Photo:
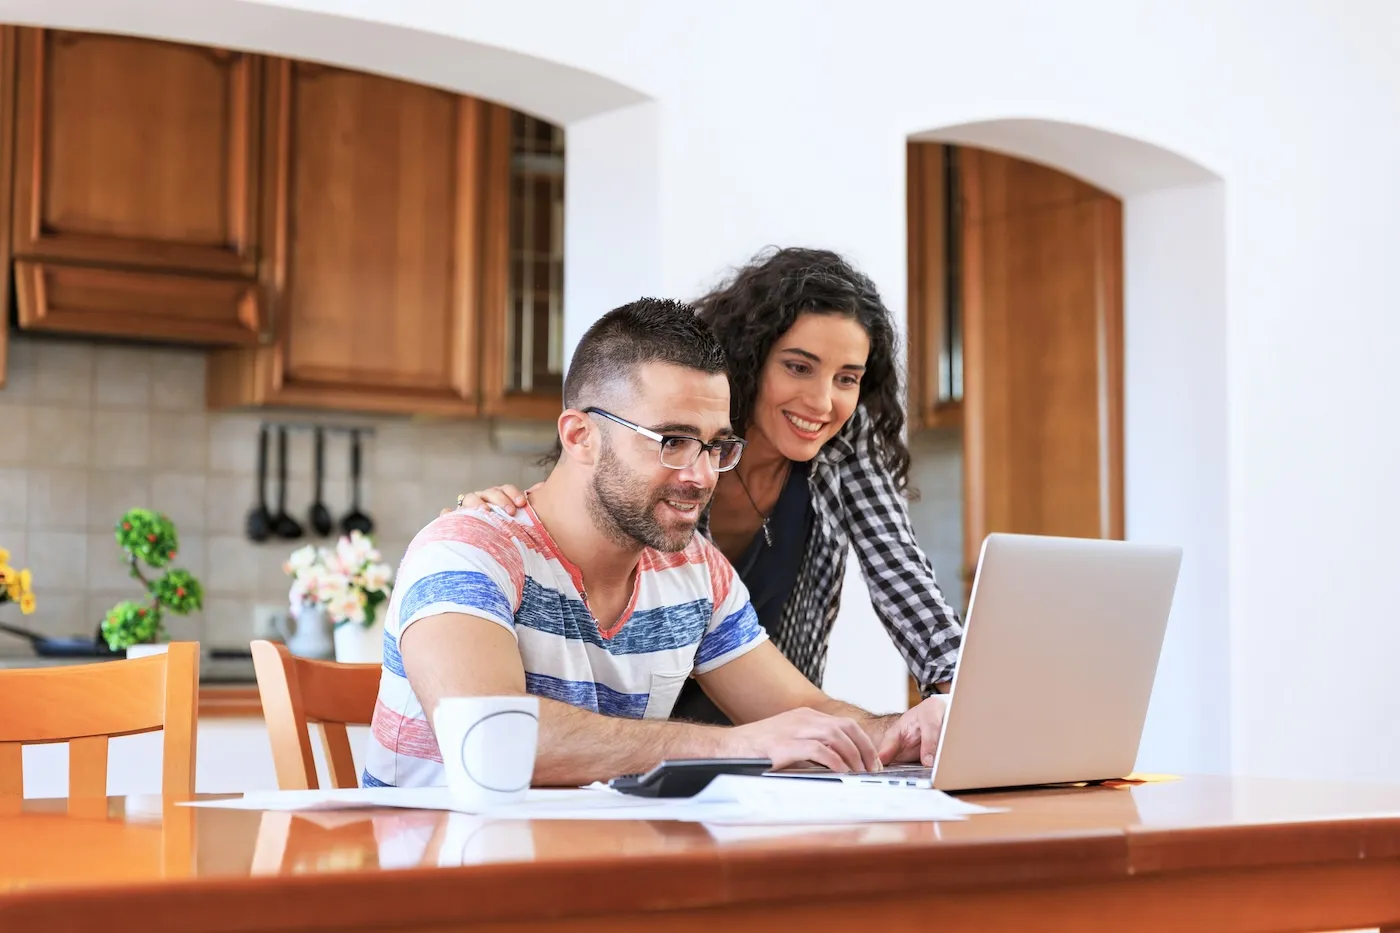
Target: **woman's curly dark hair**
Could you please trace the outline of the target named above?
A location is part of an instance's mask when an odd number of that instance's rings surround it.
[[[843,315],[859,322],[870,338],[870,352],[860,390],[860,402],[872,419],[876,442],[888,470],[900,490],[906,490],[911,456],[903,436],[905,417],[900,370],[896,357],[896,331],[893,316],[882,300],[874,283],[836,253],[818,248],[771,248],[761,252],[713,291],[693,303],[720,341],[727,357],[731,387],[731,419],[736,432],[743,436],[749,424],[762,370],[774,345],[803,312]]]

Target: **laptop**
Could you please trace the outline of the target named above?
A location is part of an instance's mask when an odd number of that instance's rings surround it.
[[[1182,559],[1182,548],[1134,542],[996,533],[985,538],[969,602],[962,649],[933,768],[897,766],[854,777],[866,781],[881,778],[954,792],[1110,780],[1133,772]],[[770,775],[851,779],[817,767],[770,771]]]

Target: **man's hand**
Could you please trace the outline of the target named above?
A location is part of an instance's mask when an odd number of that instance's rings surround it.
[[[811,762],[841,772],[879,769],[879,759],[873,742],[857,722],[849,718],[834,716],[808,708],[797,708],[755,722],[724,730],[723,753],[726,757],[765,758],[771,760],[775,769]]]
[[[885,733],[879,749],[879,758],[882,763],[907,762],[918,762],[928,767],[932,767],[949,697],[943,693],[928,698],[902,715]]]

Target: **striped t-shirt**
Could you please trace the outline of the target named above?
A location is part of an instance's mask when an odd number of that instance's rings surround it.
[[[398,647],[403,631],[416,620],[444,613],[465,613],[492,621],[512,632],[518,644],[529,693],[602,714],[628,718],[666,719],[687,676],[709,672],[748,652],[767,638],[750,604],[745,586],[716,546],[697,533],[684,551],[671,553],[648,549],[641,552],[632,599],[618,620],[602,631],[584,606],[581,572],[562,555],[533,510],[527,506],[511,516],[496,508],[461,509],[434,520],[411,543],[402,562],[386,612],[383,669],[362,781],[367,785],[420,786],[446,783],[440,753],[429,721],[408,682]]]

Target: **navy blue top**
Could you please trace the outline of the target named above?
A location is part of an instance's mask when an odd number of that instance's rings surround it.
[[[751,602],[761,625],[770,632],[776,628],[787,600],[795,585],[805,552],[807,539],[814,513],[808,480],[808,462],[792,462],[788,478],[769,517],[768,527],[773,543],[769,546],[761,527],[735,565],[736,571],[749,592]],[[709,724],[730,725],[730,721],[707,697],[693,678],[686,681],[673,709],[672,718]]]

